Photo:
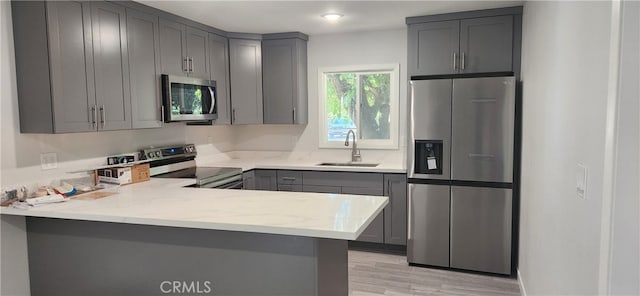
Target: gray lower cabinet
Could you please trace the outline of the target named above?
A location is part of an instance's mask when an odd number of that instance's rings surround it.
[[[384,174],[384,195],[389,197],[389,203],[385,209],[384,226],[384,234],[386,244],[402,245],[406,245],[407,237],[407,179],[405,174]]]
[[[302,185],[302,191],[305,192],[327,193],[341,194],[341,187],[339,186],[333,186],[313,185]]]
[[[514,37],[514,15],[520,13],[522,9],[506,8],[502,11],[495,10],[495,15],[490,16],[488,12],[481,12],[470,12],[461,13],[457,20],[453,14],[436,16],[414,17],[407,18],[408,28],[408,71],[410,76],[423,75],[434,75],[468,73],[506,72],[513,71]]]
[[[384,223],[386,208],[385,210],[379,214],[363,232],[358,238],[357,241],[371,242],[376,243],[384,243],[385,241]],[[382,187],[375,188],[360,187],[342,187],[341,193],[344,194],[370,195],[377,196],[383,196],[383,191]]]
[[[160,21],[160,48],[162,72],[164,74],[195,77],[205,79],[210,79],[209,66],[207,61],[208,45],[208,33],[202,30],[177,22],[161,18]]]
[[[209,57],[211,77],[210,79],[216,81],[217,99],[216,103],[217,105],[218,117],[213,124],[220,125],[227,125],[231,124],[231,109],[229,77],[229,46],[228,39],[225,37],[210,33],[209,36]]]
[[[255,180],[255,171],[251,170],[252,171],[243,172],[243,189],[250,190],[255,190],[256,185]]]
[[[259,170],[254,170],[255,176],[255,190],[277,191],[278,187],[276,175],[276,170],[267,170],[261,169]]]
[[[302,185],[295,185],[281,184],[277,184],[277,190],[280,191],[299,192],[304,192],[303,187]]]
[[[126,8],[127,22],[127,36],[129,72],[131,95],[131,104],[132,128],[156,128],[163,126],[162,113],[162,106],[160,84],[159,78],[161,73],[160,64],[159,19],[157,16],[138,11],[138,10]]]
[[[265,124],[307,124],[307,39],[297,38],[288,38],[280,39],[281,34],[265,35],[262,44],[263,99]]]
[[[131,103],[128,58],[126,22],[126,15],[124,7],[100,1],[91,2],[91,11],[93,46],[93,52],[95,83],[96,102],[98,110],[98,130],[112,130],[131,129]]]
[[[230,76],[232,111],[232,124],[263,124],[263,97],[261,45],[261,40],[235,39],[229,39]]]

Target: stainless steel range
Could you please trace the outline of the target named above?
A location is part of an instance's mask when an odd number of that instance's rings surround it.
[[[242,168],[196,166],[195,157],[198,155],[194,144],[187,144],[181,145],[144,149],[141,153],[142,159],[150,160],[150,173],[151,177],[160,178],[184,178],[195,179],[196,183],[187,187],[213,188],[224,189],[243,189]]]

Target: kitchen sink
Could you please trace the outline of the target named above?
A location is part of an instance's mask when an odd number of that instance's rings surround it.
[[[375,167],[379,165],[380,164],[374,163],[360,163],[354,162],[338,163],[324,162],[317,165],[320,166],[339,166],[358,167]]]

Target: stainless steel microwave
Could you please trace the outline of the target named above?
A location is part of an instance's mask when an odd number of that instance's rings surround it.
[[[162,74],[161,74],[164,111],[164,122],[191,121],[207,121],[217,119],[216,88],[216,81]]]

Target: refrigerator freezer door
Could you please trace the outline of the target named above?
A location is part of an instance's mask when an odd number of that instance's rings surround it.
[[[463,187],[451,186],[451,238],[450,259],[451,267],[470,270],[504,274],[511,274],[511,269],[512,189],[491,188]]]
[[[449,266],[449,223],[450,187],[442,185],[409,184],[408,205],[408,226],[407,259],[409,263],[413,263],[447,267]]]
[[[515,77],[490,77],[488,78],[477,78],[457,79],[453,81],[451,173],[451,180],[513,183],[514,118],[515,114]]]
[[[429,80],[411,81],[410,124],[409,129],[408,158],[408,178],[435,179],[450,179],[451,123],[451,109],[452,79],[440,79],[438,80]],[[428,174],[416,172],[416,162],[420,161],[424,162],[426,168],[428,159],[426,154],[416,153],[416,141],[427,140],[442,141],[442,157],[441,162],[442,168],[440,174]],[[424,156],[422,159],[416,158],[416,154]]]

